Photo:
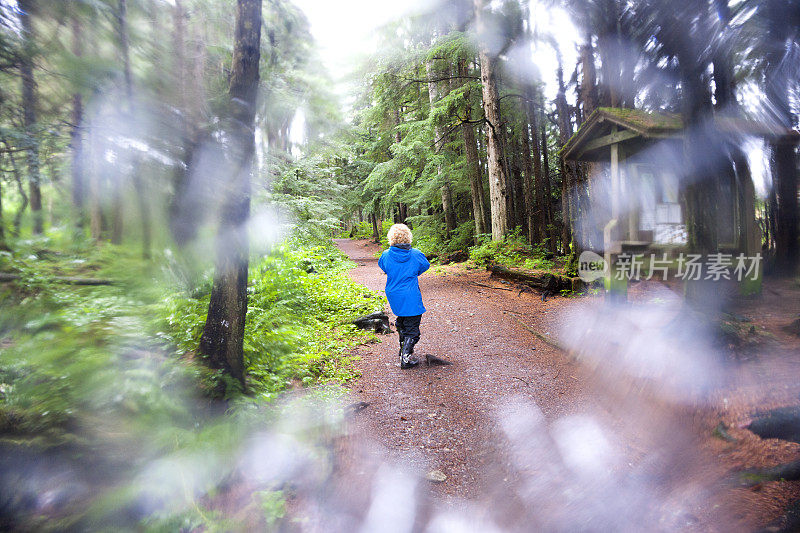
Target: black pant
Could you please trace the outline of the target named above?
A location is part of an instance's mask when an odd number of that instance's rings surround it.
[[[412,338],[415,342],[419,340],[420,332],[421,315],[412,316],[402,317],[398,316],[396,320],[396,325],[398,333],[401,339],[406,338]]]

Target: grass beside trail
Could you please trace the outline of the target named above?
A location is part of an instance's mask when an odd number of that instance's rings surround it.
[[[211,286],[211,271],[190,273],[169,253],[147,263],[140,260],[138,250],[104,244],[67,244],[46,238],[11,243],[13,252],[0,252],[0,272],[19,274],[19,280],[0,284],[0,442],[7,456],[36,456],[75,472],[88,487],[102,479],[103,491],[65,491],[63,505],[50,509],[58,518],[43,512],[35,503],[43,488],[31,480],[27,489],[11,489],[17,502],[14,512],[25,521],[10,525],[48,529],[110,527],[122,524],[156,530],[172,527],[221,527],[229,519],[204,507],[233,467],[229,462],[246,433],[267,418],[249,416],[268,407],[281,391],[292,385],[340,384],[354,377],[349,349],[373,337],[348,323],[356,317],[383,307],[383,297],[352,282],[345,273],[352,263],[330,243],[287,241],[251,262],[245,355],[248,372],[248,396],[240,396],[234,384],[220,372],[207,369],[193,354],[203,327]],[[153,487],[143,487],[138,479],[145,464],[175,455],[200,458],[208,475],[193,492],[178,489],[147,512],[137,507]],[[257,494],[266,523],[283,511],[272,490]],[[55,282],[55,275],[113,279],[110,286],[78,286]],[[219,407],[227,408],[227,416],[218,417]],[[219,404],[221,390],[227,402]],[[125,515],[132,505],[138,510]]]

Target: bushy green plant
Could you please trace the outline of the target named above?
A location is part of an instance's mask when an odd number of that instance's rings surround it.
[[[413,246],[429,256],[449,253],[469,249],[473,242],[474,228],[474,222],[465,222],[461,224],[447,237],[445,229],[440,222],[428,215],[420,215],[409,218],[409,222],[412,226]],[[384,248],[388,248],[388,241],[386,237],[387,228],[382,237],[382,244]]]
[[[373,227],[370,221],[366,220],[361,222],[355,223],[350,230],[343,229],[336,235],[340,238],[365,239],[373,239]],[[379,233],[381,242],[386,242],[386,235],[393,222],[390,220],[382,220],[379,228]]]
[[[518,231],[499,241],[494,241],[486,237],[482,243],[470,249],[470,259],[478,265],[486,267],[493,263],[509,267],[514,267],[532,270],[541,269],[546,270],[554,268],[554,262],[546,258],[546,251],[539,245],[533,247],[524,242]]]
[[[134,412],[131,427],[149,417],[181,412],[183,408],[161,391],[181,385],[197,373],[166,357],[156,341],[144,335],[148,328],[146,317],[152,303],[146,291],[133,284],[132,279],[147,268],[135,262],[124,248],[112,250],[105,246],[82,250],[80,255],[41,246],[46,243],[38,242],[31,244],[20,243],[13,254],[4,255],[0,264],[2,270],[20,275],[19,279],[4,291],[0,325],[0,433],[39,440],[41,444],[53,445],[78,439],[82,420],[99,409],[123,421]],[[112,277],[116,285],[93,287],[75,286],[54,282],[54,275],[80,275],[94,277]]]
[[[354,377],[349,355],[351,348],[373,336],[348,324],[358,316],[384,307],[383,297],[350,281],[345,271],[354,264],[329,242],[321,243],[306,235],[281,244],[251,265],[246,350],[251,396],[232,398],[232,417],[211,417],[206,397],[225,376],[198,363],[194,355],[205,320],[211,284],[209,275],[184,285],[174,285],[174,276],[164,281],[165,271],[141,262],[136,249],[95,244],[67,249],[47,237],[14,244],[14,252],[0,253],[0,271],[14,273],[21,278],[0,288],[0,429],[6,442],[41,454],[53,449],[79,463],[91,456],[91,467],[104,473],[104,490],[88,496],[71,513],[60,518],[54,529],[93,529],[138,500],[145,488],[130,483],[130,477],[149,461],[174,458],[202,462],[203,468],[190,468],[194,473],[211,476],[197,479],[198,494],[162,490],[172,498],[141,524],[149,530],[173,530],[181,527],[228,531],[227,517],[201,503],[201,494],[210,494],[233,467],[228,460],[255,419],[264,425],[264,403],[291,384],[339,383]],[[110,286],[88,287],[55,283],[53,276],[109,277],[114,283]],[[281,519],[281,498],[277,496],[264,499],[262,508],[268,523]]]
[[[275,527],[278,522],[286,515],[286,499],[283,491],[261,491],[255,494],[259,500],[260,506],[263,513],[266,526],[270,528]]]
[[[349,230],[342,228],[338,235],[339,238],[368,239],[372,238],[372,225],[370,221],[364,221],[353,224],[355,225]]]
[[[371,334],[357,330],[349,323],[356,317],[383,308],[383,298],[351,281],[344,272],[353,264],[329,242],[321,244],[292,240],[277,247],[250,268],[248,293],[248,314],[245,330],[245,360],[253,388],[266,398],[271,398],[296,379],[305,384],[329,381],[343,381],[354,377],[346,354],[357,344],[367,339]],[[201,291],[199,297],[187,297],[182,293],[175,293],[165,299],[163,308],[164,326],[162,335],[185,352],[193,351],[199,343],[209,298],[208,291]]]

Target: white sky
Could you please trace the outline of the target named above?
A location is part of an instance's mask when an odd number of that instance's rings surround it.
[[[397,1],[375,0],[292,0],[302,10],[310,21],[312,33],[318,45],[323,62],[337,82],[351,70],[357,57],[373,52],[376,46],[375,31],[378,27],[405,14],[422,5],[423,0]]]
[[[549,33],[553,35],[558,43],[562,57],[562,61],[564,73],[564,82],[568,83],[578,60],[577,45],[580,41],[580,34],[567,13],[559,8],[547,8],[541,3],[534,0],[531,4],[531,26],[540,33]],[[539,43],[534,51],[533,61],[538,66],[545,84],[545,95],[548,100],[554,100],[558,89],[555,74],[557,67],[556,55],[551,46],[546,43]],[[568,90],[567,99],[574,102],[573,92]]]
[[[375,32],[377,28],[390,21],[396,19],[425,5],[425,0],[388,1],[384,0],[293,0],[296,5],[303,10],[310,22],[312,33],[318,45],[322,61],[336,81],[338,94],[345,96],[347,89],[342,79],[354,66],[357,59],[375,51],[376,45]],[[547,10],[533,0],[531,7],[533,25],[539,27],[540,31],[549,31],[558,39],[564,60],[565,77],[567,82],[575,64],[577,56],[575,47],[579,34],[563,11],[556,9]],[[546,95],[548,99],[554,99],[556,93],[555,78],[556,61],[552,47],[542,43],[534,53],[534,60],[547,84]]]

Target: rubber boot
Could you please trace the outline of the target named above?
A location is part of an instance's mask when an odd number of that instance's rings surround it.
[[[404,338],[404,340],[400,355],[400,363],[401,369],[407,369],[416,366],[419,362],[416,357],[413,357],[413,349],[418,339],[408,338]]]

